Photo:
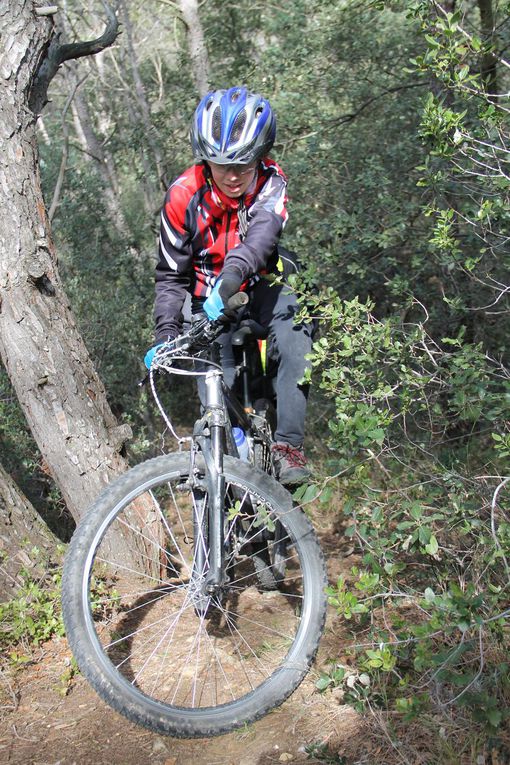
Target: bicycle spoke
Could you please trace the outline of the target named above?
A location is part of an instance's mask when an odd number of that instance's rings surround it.
[[[238,629],[229,614],[226,614],[226,621],[229,628],[233,636],[238,636],[242,642],[247,648],[249,652],[255,661],[255,665],[260,667],[261,673],[266,677],[268,676],[268,672],[267,668],[260,660],[257,654],[250,645],[242,634]],[[244,667],[245,663],[242,658],[242,656],[239,651],[242,666]],[[250,683],[251,686],[251,680]]]

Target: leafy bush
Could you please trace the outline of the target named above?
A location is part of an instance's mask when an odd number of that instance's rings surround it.
[[[21,570],[20,575],[22,582],[15,598],[0,604],[0,645],[4,648],[13,648],[20,643],[25,650],[29,650],[30,646],[36,646],[56,635],[63,636],[64,632],[60,603],[60,594],[61,572],[60,568],[55,568],[42,578],[34,578],[34,572],[27,569]],[[19,662],[19,655],[18,650],[14,650],[11,656]]]
[[[348,697],[359,707],[369,701],[402,713],[407,720],[425,709],[435,712],[453,704],[471,709],[475,718],[495,729],[506,720],[508,690],[504,646],[507,635],[510,527],[504,512],[510,510],[503,473],[508,435],[507,425],[509,384],[504,368],[488,358],[480,344],[466,343],[462,337],[433,341],[420,322],[406,324],[399,318],[375,319],[370,304],[342,300],[332,292],[308,300],[309,311],[322,322],[322,337],[315,342],[311,359],[319,386],[333,403],[329,441],[343,499],[344,533],[353,540],[361,555],[360,564],[328,591],[330,602],[353,627],[353,635],[363,629],[363,642],[352,649],[358,671],[370,676],[370,686],[356,685]],[[337,667],[319,683],[321,688],[346,684]],[[309,499],[319,493],[308,489]],[[298,499],[308,498],[301,490]]]

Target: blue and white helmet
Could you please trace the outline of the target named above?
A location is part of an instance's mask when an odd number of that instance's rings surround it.
[[[258,94],[249,93],[245,87],[233,87],[227,90],[218,90],[207,94],[200,102],[195,112],[190,132],[190,137],[193,153],[196,159],[208,161],[218,164],[248,164],[266,155],[273,145],[276,133],[276,119],[268,101]]]

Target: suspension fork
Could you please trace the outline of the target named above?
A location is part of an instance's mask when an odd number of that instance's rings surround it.
[[[224,568],[224,518],[225,480],[223,468],[223,464],[225,429],[227,422],[225,407],[222,391],[222,373],[218,370],[209,370],[205,376],[206,398],[206,417],[209,423],[210,439],[202,436],[197,439],[201,446],[206,466],[206,477],[208,488],[209,504],[208,502],[209,556],[210,569],[206,577],[205,586],[207,593],[212,594],[224,584],[226,580]]]

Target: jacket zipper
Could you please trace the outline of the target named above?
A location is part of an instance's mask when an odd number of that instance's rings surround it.
[[[227,215],[226,229],[225,246],[225,258],[227,254],[229,249],[228,245],[228,241],[230,230],[230,223],[232,214],[232,210],[228,210]]]

